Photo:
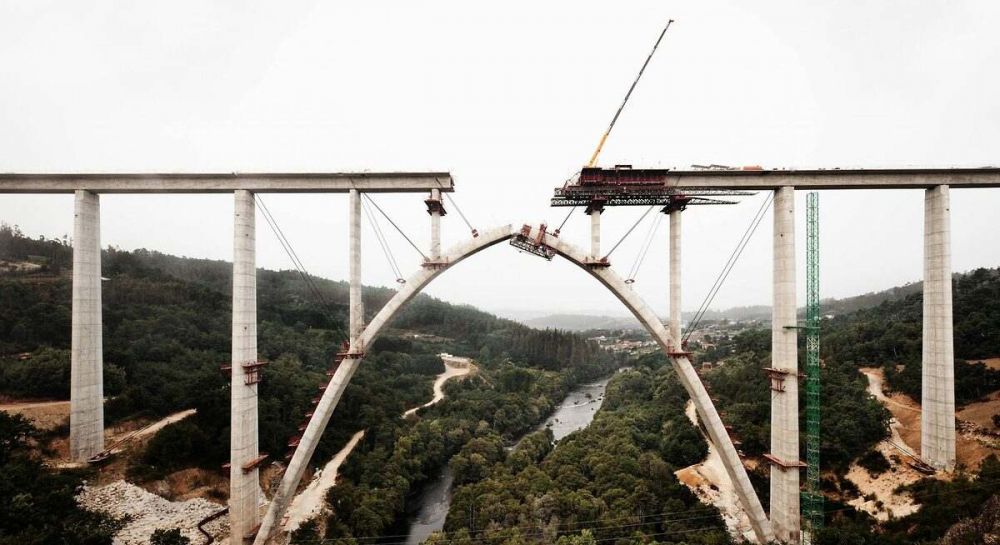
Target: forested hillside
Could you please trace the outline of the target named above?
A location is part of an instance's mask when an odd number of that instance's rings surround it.
[[[907,488],[922,507],[916,514],[882,524],[832,499],[856,492],[844,478],[848,465],[873,452],[872,447],[888,435],[889,412],[866,392],[867,380],[858,370],[863,367],[883,367],[890,386],[920,400],[921,379],[922,294],[917,284],[839,301],[822,309],[836,315],[821,322],[822,392],[821,460],[825,474],[823,487],[828,496],[828,527],[820,536],[819,543],[899,544],[906,543],[931,543],[942,537],[949,527],[964,518],[974,518],[994,487],[999,466],[995,459],[988,459],[980,469],[979,482],[963,474],[950,483],[926,478]],[[769,449],[770,388],[762,369],[770,364],[770,330],[762,327],[746,330],[729,339],[719,337],[717,346],[705,352],[707,361],[725,360],[725,364],[702,374],[746,455],[759,456]],[[956,400],[960,406],[1000,389],[1000,373],[973,361],[1000,356],[1000,269],[980,269],[955,276],[953,286],[956,370]],[[765,472],[756,475],[758,493],[767,493]],[[800,389],[801,425],[804,429],[805,389]],[[799,337],[800,369],[804,369],[804,334]]]
[[[916,292],[847,314],[823,322],[823,354],[860,366],[883,367],[890,386],[916,398],[920,395],[920,368],[922,340],[922,292]],[[992,372],[984,366],[975,364],[978,359],[1000,357],[1000,269],[979,269],[953,277],[954,344],[956,361],[956,402],[962,405],[1000,388],[1000,372]]]
[[[378,503],[377,523],[357,524],[367,532],[393,523],[405,498],[431,468],[439,466],[485,428],[500,438],[522,433],[547,415],[569,386],[611,371],[617,361],[608,353],[577,335],[552,330],[540,331],[467,307],[419,295],[367,352],[366,357],[341,402],[313,462],[323,464],[356,430],[369,429],[361,454],[348,468],[364,487],[365,464],[392,483],[365,500]],[[108,424],[138,416],[157,416],[192,407],[197,415],[163,429],[130,468],[130,477],[143,482],[185,467],[217,468],[228,459],[229,380],[219,368],[230,360],[231,264],[221,261],[180,258],[146,250],[124,251],[110,248],[102,255],[106,414]],[[258,271],[259,357],[268,361],[260,388],[260,449],[280,461],[311,402],[347,332],[347,283],[315,279],[322,298],[313,295],[294,271]],[[12,227],[0,227],[0,260],[5,266],[0,277],[0,396],[61,399],[68,398],[72,250],[65,240],[28,239]],[[391,466],[378,452],[398,452],[407,437],[425,436],[441,442],[441,427],[399,419],[402,411],[431,399],[431,379],[443,370],[440,351],[475,357],[485,379],[458,388],[474,388],[464,403],[448,409],[463,416],[446,422],[450,432],[440,449],[409,447],[405,466]],[[365,307],[370,317],[394,292],[385,288],[364,288]]]

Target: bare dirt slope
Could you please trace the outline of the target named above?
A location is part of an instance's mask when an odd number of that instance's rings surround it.
[[[882,390],[884,377],[881,369],[867,368],[860,370],[868,377],[870,384],[869,391],[890,410],[895,421],[899,423],[898,434],[907,447],[915,453],[920,453],[921,431],[921,411],[920,404],[905,394],[897,393],[885,394]],[[989,439],[988,435],[983,433],[976,421],[969,421],[963,417],[963,411],[969,410],[978,415],[991,411],[994,406],[1000,409],[1000,402],[993,405],[988,402],[980,402],[987,405],[970,404],[958,412],[958,431],[956,439],[956,455],[958,464],[970,469],[978,469],[984,459],[993,454],[1000,455],[1000,445]],[[1000,392],[994,392],[989,398],[996,399]]]
[[[50,430],[69,422],[70,402],[66,401],[15,401],[0,404],[0,410],[13,414],[18,414],[28,419],[33,425],[42,430]]]

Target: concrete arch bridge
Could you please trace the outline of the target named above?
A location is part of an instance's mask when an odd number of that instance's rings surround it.
[[[516,231],[510,225],[491,229],[441,253],[440,222],[445,211],[440,194],[455,190],[451,175],[443,172],[401,173],[43,174],[0,174],[0,193],[62,193],[75,195],[73,250],[70,453],[74,461],[94,460],[104,453],[100,200],[101,193],[231,193],[235,197],[234,223],[230,469],[230,535],[263,545],[274,533],[338,401],[362,359],[365,350],[402,307],[443,271],[490,246],[512,239],[525,248],[550,257],[558,255],[579,266],[612,292],[638,319],[668,355],[720,455],[759,542],[797,543],[800,539],[798,405],[794,203],[794,189],[923,189],[925,193],[921,459],[936,469],[948,471],[955,466],[955,424],[950,242],[950,187],[1000,187],[1000,167],[947,169],[689,170],[644,171],[644,189],[684,201],[684,193],[754,190],[774,192],[772,348],[771,380],[783,383],[771,392],[770,517],[766,515],[717,412],[680,345],[680,276],[681,206],[664,209],[670,216],[670,331],[614,271],[600,252],[600,219],[604,204],[651,204],[648,194],[621,194],[616,187],[603,194],[587,194],[592,233],[589,253],[536,226]],[[255,193],[350,193],[350,345],[309,421],[273,501],[259,524],[259,466],[265,458],[258,451],[257,385],[262,378],[257,354]],[[423,266],[365,326],[361,294],[361,198],[364,193],[424,193],[431,223],[431,252]],[[580,197],[565,187],[555,191],[558,198]],[[634,177],[634,173],[614,170],[608,177]]]

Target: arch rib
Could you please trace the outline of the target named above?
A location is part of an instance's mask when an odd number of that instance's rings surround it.
[[[687,356],[669,356],[674,369],[692,400],[713,444],[719,452],[723,464],[736,492],[741,505],[747,514],[758,543],[769,543],[775,539],[768,519],[737,452],[711,399]],[[559,255],[585,270],[613,293],[643,325],[658,343],[665,354],[670,354],[673,346],[680,346],[679,341],[674,345],[671,336],[655,314],[633,290],[609,267],[591,267],[586,264],[586,254],[576,247],[546,233],[541,240]],[[533,229],[531,240],[537,240],[538,232]]]
[[[341,362],[320,399],[274,495],[255,538],[254,545],[264,545],[277,528],[277,523],[284,515],[323,433],[343,393],[360,364],[362,357],[347,357]],[[479,236],[454,247],[434,265],[424,267],[411,277],[380,311],[373,318],[360,334],[358,351],[362,351],[375,340],[385,325],[415,296],[432,280],[455,264],[475,254],[512,236],[512,227],[508,225],[484,232]]]
[[[691,398],[711,440],[720,453],[723,464],[734,486],[742,506],[747,513],[759,544],[774,540],[770,524],[720,417],[688,358],[671,356],[672,365]],[[277,528],[276,522],[283,516],[336,406],[361,361],[360,357],[347,357],[339,366],[318,404],[266,513],[253,545],[264,545]],[[411,277],[396,294],[375,316],[363,331],[360,338],[361,347],[369,346],[397,313],[432,280],[453,265],[487,248],[515,236],[511,226],[507,225],[486,232],[451,249],[438,265],[423,268]],[[546,234],[542,240],[558,254],[585,270],[613,293],[647,329],[665,353],[670,353],[671,337],[657,317],[633,291],[609,268],[588,267],[585,263],[586,255],[580,250],[556,237]],[[534,229],[532,239],[539,234]]]

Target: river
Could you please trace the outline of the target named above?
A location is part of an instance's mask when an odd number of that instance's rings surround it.
[[[408,528],[406,545],[419,545],[434,532],[443,528],[451,504],[453,475],[446,464],[436,479],[425,485],[415,503],[417,507],[408,518]],[[614,374],[597,381],[579,386],[565,397],[552,415],[533,431],[539,431],[551,426],[555,441],[559,441],[571,433],[585,428],[590,424],[604,400],[606,387]]]
[[[354,434],[348,442],[321,470],[317,471],[305,489],[293,498],[283,523],[286,532],[294,531],[304,522],[320,514],[324,508],[326,494],[336,483],[340,467],[364,436],[366,430],[360,430]],[[422,408],[428,407],[441,401],[445,397],[443,386],[450,379],[467,375],[475,368],[470,359],[443,353],[440,356],[445,366],[445,371],[437,376],[433,385],[433,397],[429,402],[404,412],[401,418],[406,418]],[[450,474],[447,486],[450,487]]]

